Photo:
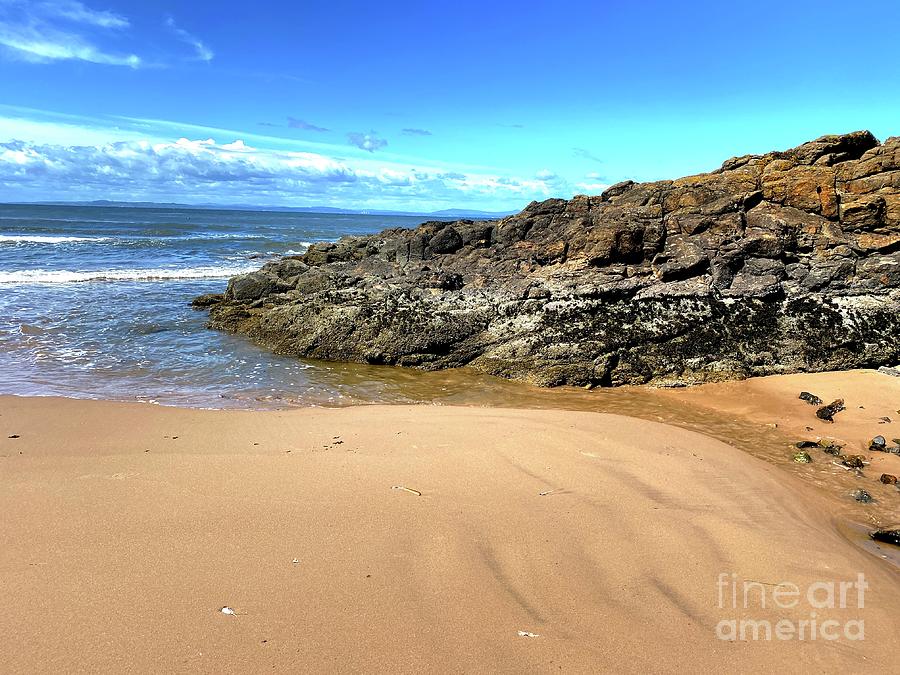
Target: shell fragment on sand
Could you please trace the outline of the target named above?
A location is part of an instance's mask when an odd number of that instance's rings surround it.
[[[539,637],[539,634],[534,633],[527,631],[520,630],[518,631],[517,632],[518,636],[528,638],[535,638]]]
[[[415,495],[420,497],[422,494],[420,491],[400,485],[395,485],[390,489],[404,491]]]

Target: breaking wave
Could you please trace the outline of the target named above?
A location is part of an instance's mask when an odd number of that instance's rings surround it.
[[[75,243],[86,242],[99,242],[110,241],[109,237],[58,236],[19,235],[0,235],[0,243],[30,243],[53,244]]]
[[[50,270],[20,270],[0,272],[0,284],[23,283],[38,283],[45,284],[114,281],[153,281],[225,278],[257,270],[258,266],[223,267],[215,266],[175,269],[123,269],[88,271]]]

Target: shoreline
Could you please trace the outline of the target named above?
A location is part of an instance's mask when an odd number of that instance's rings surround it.
[[[565,386],[548,388],[477,374],[494,385],[483,393],[471,393],[464,385],[471,374],[462,370],[424,372],[388,367],[402,374],[433,379],[422,391],[435,392],[445,383],[465,392],[445,399],[394,402],[354,400],[331,404],[316,402],[280,406],[262,405],[255,407],[201,407],[147,400],[110,399],[54,396],[27,396],[0,394],[0,403],[5,399],[79,401],[146,405],[180,410],[251,413],[275,413],[293,411],[409,406],[506,410],[552,410],[618,414],[652,422],[660,422],[704,434],[807,480],[833,498],[835,513],[858,524],[887,526],[900,524],[900,517],[893,486],[860,480],[859,473],[836,467],[835,458],[813,449],[813,463],[801,466],[790,461],[799,440],[831,439],[845,447],[843,454],[859,454],[874,462],[864,473],[900,475],[900,455],[868,451],[869,440],[880,433],[889,441],[900,437],[900,411],[885,401],[894,400],[900,408],[900,378],[887,376],[873,369],[777,375],[680,387],[628,386],[586,389]],[[836,416],[833,424],[815,418],[815,408],[797,398],[804,389],[819,392],[826,401],[847,397],[847,409]],[[876,502],[863,505],[842,498],[861,486],[872,493]],[[891,557],[900,566],[900,555]]]

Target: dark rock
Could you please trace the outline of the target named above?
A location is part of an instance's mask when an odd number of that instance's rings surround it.
[[[805,401],[811,405],[821,406],[823,402],[819,397],[809,392],[804,391],[800,393],[799,398]]]
[[[221,303],[224,299],[224,294],[218,293],[213,293],[209,294],[205,294],[194,298],[191,304],[196,308],[207,308]]]
[[[802,145],[790,151],[801,163],[830,165],[840,162],[859,159],[867,151],[880,145],[878,141],[869,131],[860,131],[842,135],[828,135]]]
[[[880,435],[873,438],[869,445],[869,451],[885,451],[886,447],[886,439]]]
[[[891,474],[883,473],[880,477],[880,482],[887,485],[894,485],[898,483],[898,478]]]
[[[270,262],[260,271],[232,279],[222,299],[203,299],[199,306],[210,306],[210,327],[242,333],[282,354],[322,359],[409,366],[428,370],[461,366],[542,385],[686,384],[785,373],[881,366],[900,363],[900,181],[900,138],[879,143],[867,131],[821,138],[788,151],[736,158],[710,173],[667,181],[617,184],[599,195],[532,202],[521,213],[496,221],[427,222],[412,230],[394,228],[372,235],[315,243],[304,255]]]
[[[818,442],[814,441],[800,441],[794,444],[799,449],[815,448],[820,447]]]
[[[857,501],[863,503],[872,503],[873,499],[870,494],[866,491],[862,489],[857,489],[850,494]]]
[[[432,251],[439,254],[447,254],[457,252],[464,244],[463,239],[459,232],[452,226],[447,226],[440,230],[429,242]]]
[[[896,529],[881,529],[870,533],[870,536],[873,540],[885,543],[892,544],[896,546],[900,546],[900,528]]]
[[[865,464],[865,457],[861,455],[849,455],[843,457],[841,463],[845,466],[851,468],[860,469],[864,468]]]
[[[817,442],[817,446],[819,447],[827,454],[835,456],[840,456],[841,452],[843,446],[835,443],[833,440],[827,439],[821,439]]]
[[[422,285],[427,288],[432,288],[444,290],[458,290],[462,288],[464,284],[462,276],[455,273],[439,272],[435,272],[425,276],[423,280]]]
[[[7,436],[10,439],[16,439],[20,438],[20,435],[16,434],[15,434]]]
[[[675,235],[667,240],[666,246],[663,252],[654,257],[652,265],[660,279],[665,280],[682,279],[696,275],[706,269],[709,265],[708,256],[700,245],[685,238]]]
[[[833,422],[833,416],[838,412],[845,410],[844,402],[843,399],[839,399],[827,405],[820,408],[816,411],[816,416],[824,421]]]
[[[257,300],[273,292],[275,288],[274,280],[267,274],[262,272],[253,272],[232,278],[229,282],[224,297],[228,300],[240,302]]]
[[[604,202],[610,201],[612,198],[620,196],[625,193],[635,185],[637,184],[631,180],[627,180],[613,185],[606,189],[600,196],[600,200]]]

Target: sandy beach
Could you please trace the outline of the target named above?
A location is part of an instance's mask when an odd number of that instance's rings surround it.
[[[396,672],[482,671],[657,672],[692,670],[826,672],[887,671],[896,666],[898,569],[849,540],[840,527],[842,509],[844,472],[816,456],[812,465],[791,464],[786,443],[757,457],[703,434],[657,422],[593,412],[422,406],[375,406],[277,411],[209,411],[66,399],[1,397],[0,402],[0,580],[3,669],[12,672],[238,671],[289,670]],[[874,429],[891,439],[897,423],[876,424],[882,408],[899,408],[898,380],[870,372],[779,377],[657,393],[662,401],[676,398],[717,419],[744,418],[786,438],[829,434],[860,445]],[[801,623],[812,618],[852,632],[864,621],[864,639],[811,639],[808,625],[805,639],[720,639],[723,620]],[[865,578],[864,608],[852,589],[844,606],[814,607],[804,593],[811,585],[858,581]],[[796,396],[798,388],[847,399],[848,409],[826,428]],[[898,473],[899,456],[877,456],[860,480],[873,489],[882,470]],[[800,589],[800,603],[786,610],[773,602],[771,591],[789,584]],[[896,487],[881,485],[879,513],[897,512]],[[745,604],[741,583],[756,582]]]

